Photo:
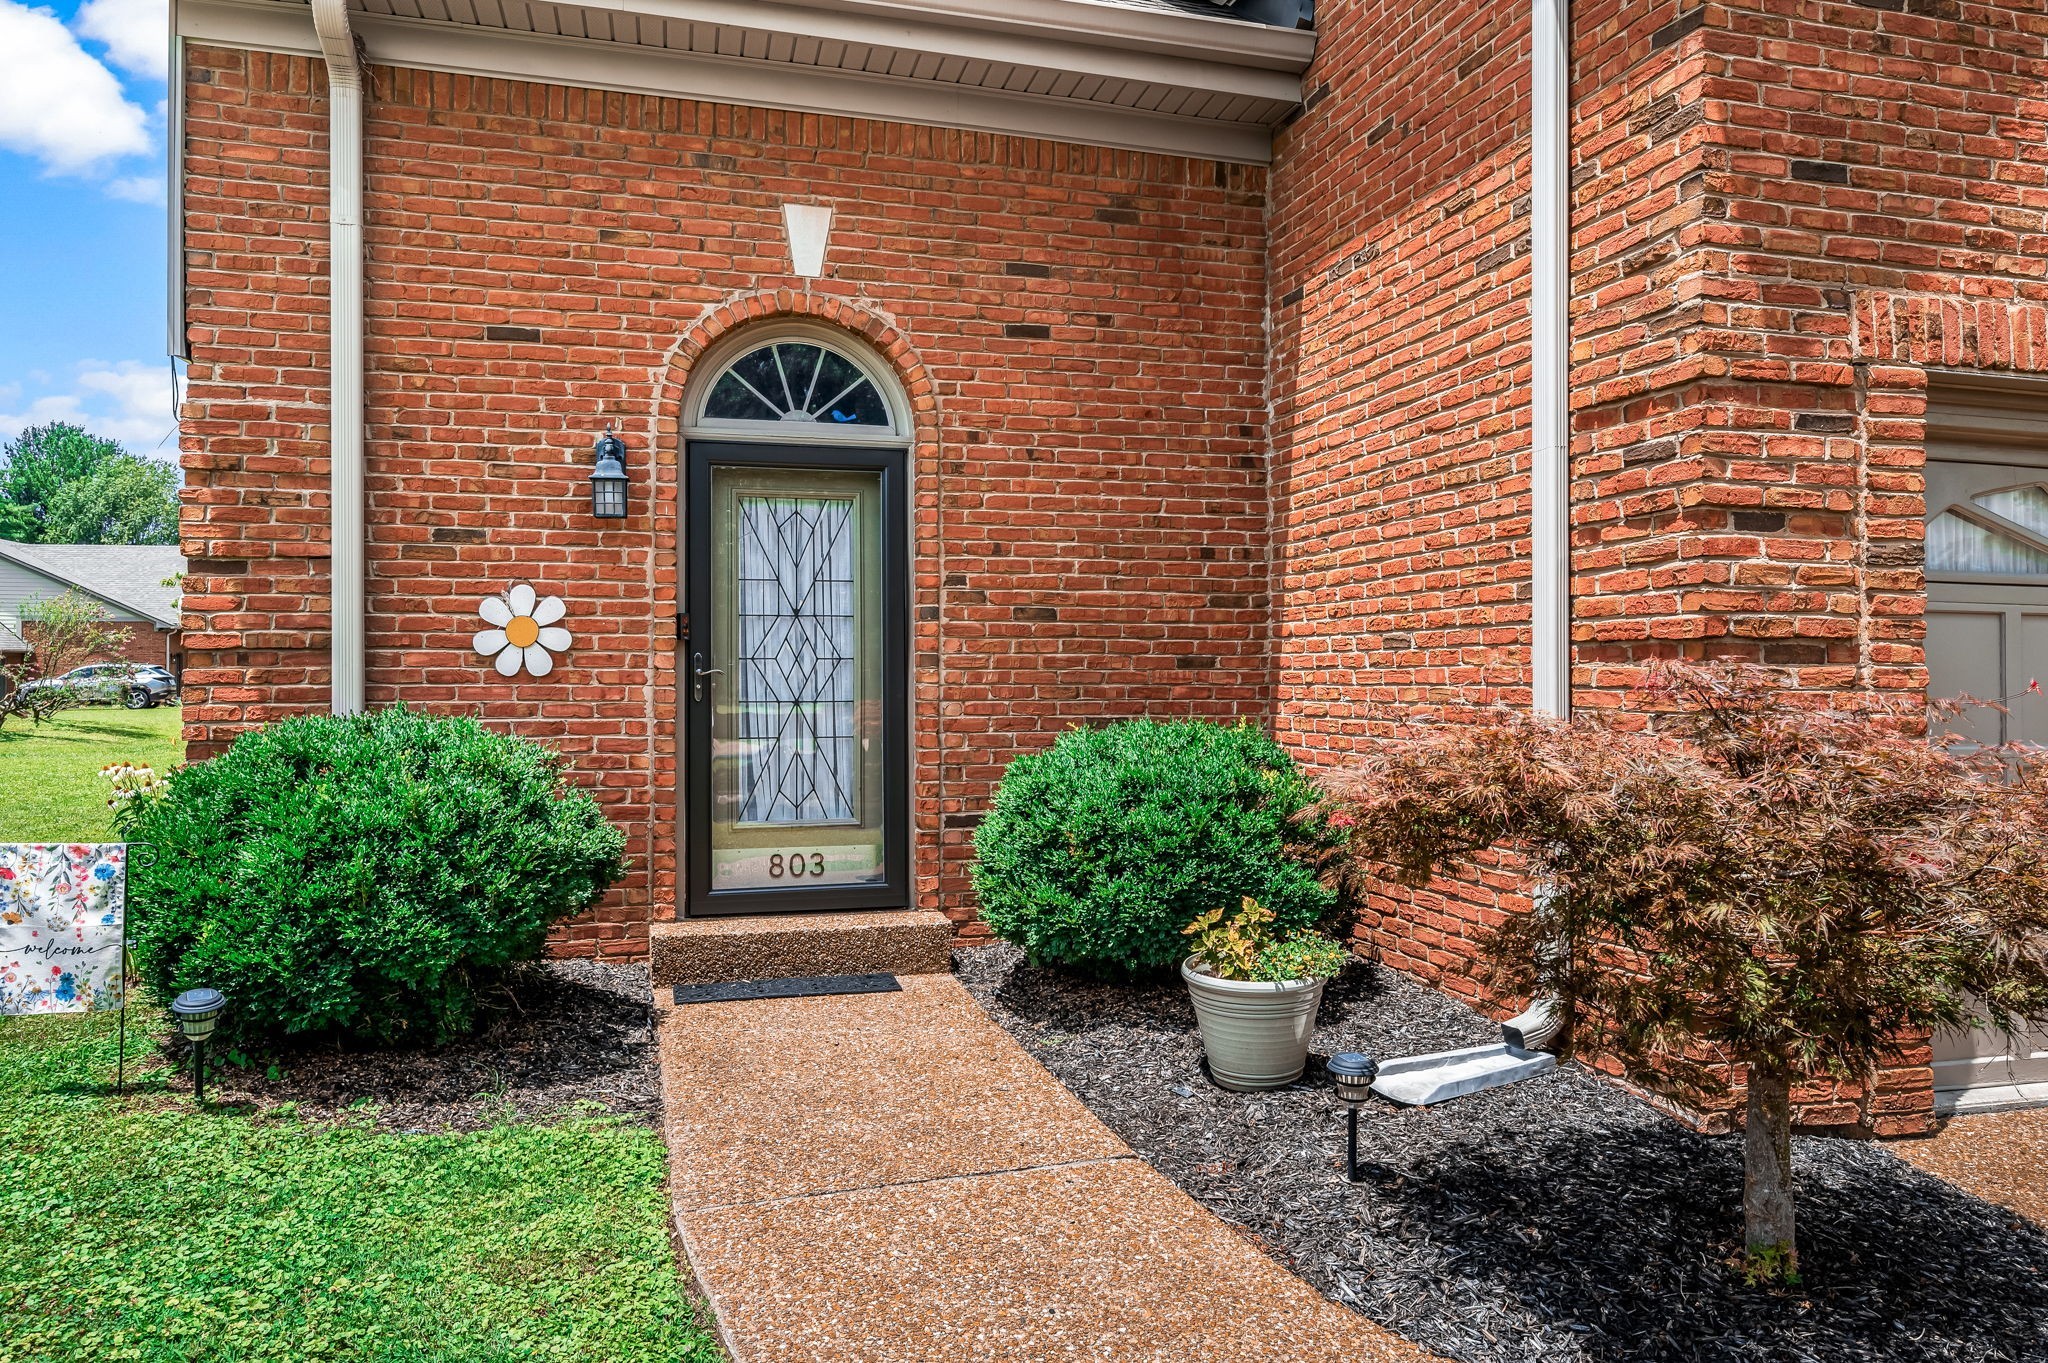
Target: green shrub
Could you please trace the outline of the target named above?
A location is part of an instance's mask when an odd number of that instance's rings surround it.
[[[1281,934],[1311,926],[1334,912],[1337,897],[1319,876],[1340,840],[1316,791],[1275,741],[1254,727],[1185,722],[1131,721],[1065,733],[1050,749],[1014,759],[1002,778],[991,810],[976,833],[974,878],[982,918],[997,935],[1023,946],[1035,961],[1126,973],[1172,966],[1189,952],[1184,930],[1199,914],[1252,897],[1271,910]]]
[[[551,924],[593,906],[623,873],[623,839],[588,794],[563,784],[563,758],[538,745],[489,731],[471,719],[426,716],[399,708],[350,717],[307,716],[244,734],[220,757],[183,768],[162,797],[128,800],[115,813],[125,837],[152,849],[134,859],[130,882],[130,936],[142,975],[161,998],[201,985],[220,989],[230,1000],[220,1026],[227,1040],[247,1045],[310,1032],[438,1042],[474,1026],[479,996],[510,963],[538,957]]]

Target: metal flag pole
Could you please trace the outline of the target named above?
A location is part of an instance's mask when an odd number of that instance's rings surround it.
[[[116,1094],[123,1095],[125,1090],[126,1017],[129,989],[129,973],[128,945],[126,933],[125,889],[122,917],[122,939],[119,966],[120,976],[119,981],[120,997],[118,1023],[118,1041]]]
[[[121,955],[121,998],[119,1010],[118,1034],[117,1075],[116,1093],[121,1096],[125,1091],[125,1054],[127,987],[127,947],[125,933],[125,915],[124,911],[123,936]]]
[[[128,947],[126,931],[127,886],[126,881],[132,848],[123,843],[121,928],[121,944],[117,967],[118,975],[117,985],[119,990],[117,1069],[116,1094],[125,1094],[126,1018],[129,988]]]
[[[118,968],[120,993],[118,1027],[117,1079],[116,1090],[117,1096],[125,1093],[126,1017],[131,977],[127,931],[128,885],[128,873],[133,863],[133,853],[136,849],[151,850],[148,844],[123,843],[121,926],[121,946]]]

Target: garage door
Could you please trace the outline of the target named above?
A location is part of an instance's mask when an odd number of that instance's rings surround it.
[[[1973,710],[1958,725],[1974,741],[2048,743],[2048,389],[1961,384],[1930,404],[1927,527],[1927,658],[1931,696],[1968,695],[2005,704],[2007,711]],[[2048,1102],[2048,1026],[2013,1035],[1987,1030],[1938,1034],[1933,1047],[1937,1108],[1961,1112]]]

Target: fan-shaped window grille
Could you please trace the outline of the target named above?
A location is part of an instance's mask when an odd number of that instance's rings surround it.
[[[2037,484],[1979,492],[1953,503],[1927,521],[1926,566],[1930,573],[2048,580],[2048,487]]]
[[[709,388],[701,411],[704,425],[773,423],[790,433],[816,434],[818,429],[873,433],[894,430],[891,406],[874,377],[847,356],[815,340],[798,338],[772,340],[745,350],[723,368]]]

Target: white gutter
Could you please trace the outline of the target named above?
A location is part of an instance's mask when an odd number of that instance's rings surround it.
[[[338,715],[362,711],[365,685],[364,614],[363,418],[362,141],[363,86],[360,57],[344,0],[311,0],[311,12],[329,83],[330,359],[331,710]]]
[[[1532,200],[1531,204],[1532,584],[1532,707],[1537,713],[1563,717],[1571,712],[1569,487],[1570,105],[1569,0],[1532,0]]]

